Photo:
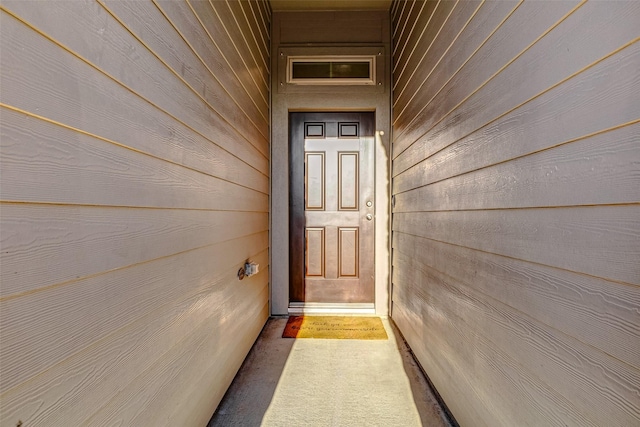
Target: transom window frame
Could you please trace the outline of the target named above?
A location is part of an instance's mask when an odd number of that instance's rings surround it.
[[[286,80],[287,84],[300,85],[309,85],[313,86],[322,85],[342,86],[349,85],[360,85],[371,86],[376,85],[376,55],[295,55],[287,57]],[[338,63],[359,62],[369,64],[369,78],[319,78],[315,79],[311,78],[294,78],[293,67],[296,62]]]
[[[315,94],[345,94],[383,93],[390,89],[387,75],[385,47],[376,43],[372,45],[342,46],[331,45],[317,46],[284,45],[279,47],[272,59],[272,65],[274,72],[272,76],[272,89],[279,94],[301,94],[307,96]],[[351,81],[344,84],[330,84],[327,79],[317,84],[294,84],[287,81],[289,57],[337,57],[342,58],[365,57],[376,56],[373,68],[375,79],[375,84],[355,84]]]

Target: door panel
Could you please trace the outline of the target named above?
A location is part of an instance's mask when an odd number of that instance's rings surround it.
[[[324,210],[325,190],[325,163],[324,159],[325,153],[321,152],[314,153],[306,151],[305,156],[306,171],[305,178],[305,210]]]
[[[306,228],[306,241],[307,245],[305,253],[306,259],[306,277],[324,277],[325,273],[325,263],[324,259],[325,249],[325,243],[324,238],[325,232],[324,228]]]
[[[373,184],[374,162],[373,113],[290,113],[290,260],[291,267],[290,282],[290,302],[335,303],[373,303],[374,293],[373,267],[374,257]]]
[[[358,271],[359,267],[358,263],[359,251],[359,238],[358,234],[359,230],[356,226],[356,228],[339,228],[338,231],[338,251],[339,269],[338,278],[351,278],[358,277]]]
[[[358,152],[339,152],[339,167],[338,171],[339,183],[338,187],[339,189],[339,210],[358,210],[359,180],[358,182],[359,168],[359,159]]]

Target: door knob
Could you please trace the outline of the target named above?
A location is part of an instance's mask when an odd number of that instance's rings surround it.
[[[373,217],[372,214],[367,214],[366,217],[367,220],[371,221]]]

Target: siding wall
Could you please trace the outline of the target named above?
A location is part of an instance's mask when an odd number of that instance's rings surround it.
[[[135,1],[99,0],[47,2],[3,1],[0,14],[1,42],[1,170],[0,425],[73,426],[88,425],[205,426],[268,316],[269,202],[269,84],[270,8],[266,1]],[[260,274],[239,282],[235,274],[248,257],[261,265]]]
[[[632,1],[604,2],[564,2],[396,1],[392,7],[394,45],[393,122],[393,317],[450,409],[462,426],[637,426],[640,422],[640,86],[640,3]]]

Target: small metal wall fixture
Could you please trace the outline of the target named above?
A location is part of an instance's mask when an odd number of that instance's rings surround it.
[[[258,273],[259,271],[259,264],[254,263],[247,260],[244,265],[244,266],[239,269],[237,275],[239,280],[243,280],[245,277],[249,277]]]

